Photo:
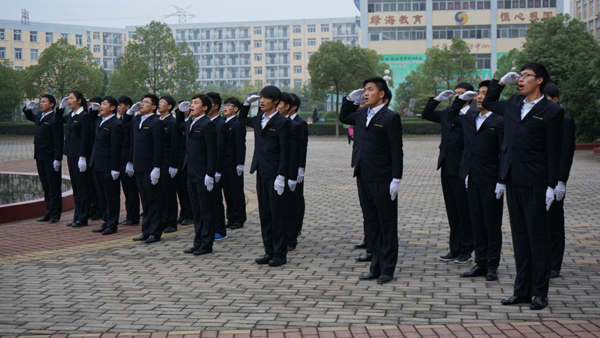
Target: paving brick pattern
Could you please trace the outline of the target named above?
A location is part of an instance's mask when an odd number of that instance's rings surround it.
[[[297,250],[288,255],[288,264],[277,268],[255,265],[254,258],[263,254],[257,211],[250,212],[244,229],[229,231],[227,239],[215,243],[214,254],[196,257],[181,252],[191,244],[191,230],[182,230],[153,245],[132,243],[127,229],[113,237],[88,233],[90,229],[69,229],[62,222],[55,226],[37,224],[32,220],[0,225],[0,336],[107,337],[221,337],[236,338],[255,336],[283,338],[310,337],[403,337],[432,336],[447,337],[495,336],[502,337],[600,336],[600,251],[600,188],[600,158],[589,151],[577,151],[567,189],[566,208],[567,247],[561,277],[551,281],[548,307],[541,311],[530,311],[528,306],[509,307],[500,305],[500,300],[511,295],[515,273],[507,211],[503,220],[503,251],[498,282],[460,278],[458,274],[472,266],[439,261],[436,257],[447,252],[448,228],[436,165],[439,139],[435,137],[405,137],[405,169],[399,195],[399,259],[394,282],[384,285],[358,281],[357,277],[368,270],[368,263],[355,263],[354,257],[363,252],[350,245],[361,239],[362,219],[350,163],[351,148],[347,148],[345,138],[310,138],[305,190],[307,202],[304,230]],[[30,140],[23,137],[1,137],[0,142],[0,171],[35,171]],[[247,159],[246,190],[255,191],[255,176],[248,173]],[[248,159],[252,156],[253,143],[249,132]]]

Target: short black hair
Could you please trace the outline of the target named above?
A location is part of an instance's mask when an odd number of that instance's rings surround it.
[[[295,104],[295,101],[290,94],[286,92],[282,92],[281,97],[281,101],[285,102],[284,103],[284,104],[288,104],[290,106],[290,110]]]
[[[129,106],[133,105],[132,99],[128,96],[120,96],[117,100],[120,105],[121,103],[127,106]]]
[[[490,80],[485,80],[481,82],[478,85],[478,89],[480,89],[482,87],[489,87],[489,86],[491,82]]]
[[[167,104],[172,106],[173,107],[169,110],[171,111],[175,108],[177,107],[175,99],[171,96],[169,95],[165,95],[161,97],[159,101],[164,99],[167,103]]]
[[[52,108],[54,109],[56,106],[56,101],[55,97],[49,94],[46,94],[41,97],[43,98],[47,98],[48,100],[53,106]]]
[[[389,89],[387,83],[383,78],[379,77],[369,77],[363,81],[363,88],[368,83],[374,83],[378,89],[380,91],[384,91],[386,94],[388,90]]]
[[[460,82],[462,83],[458,83],[455,87],[455,89],[459,88],[466,89],[468,91],[474,91],[474,89],[473,85],[470,84],[465,82]]]
[[[152,105],[155,105],[158,109],[158,104],[159,100],[157,96],[153,94],[149,93],[142,97],[142,99],[145,98],[150,98],[152,102]],[[153,110],[156,112],[157,109]]]
[[[112,106],[114,106],[113,113],[116,113],[117,111],[118,105],[119,103],[117,99],[112,96],[106,96],[100,100],[102,101],[100,102],[104,101],[108,101],[108,103]],[[91,102],[91,99],[90,100]]]
[[[104,100],[103,99],[101,96],[95,96],[91,98],[90,97],[89,102],[93,102],[100,103]]]
[[[221,108],[222,100],[220,94],[215,92],[209,92],[205,94],[211,99],[213,105],[214,105],[218,106],[218,110],[222,109]]]
[[[83,94],[83,93],[80,92],[76,90],[69,92],[72,94],[76,97],[76,99],[81,101],[81,107],[83,107],[83,110],[87,112],[88,111],[88,107],[87,102]]]
[[[235,97],[229,97],[223,102],[226,104],[231,104],[238,108],[239,109],[241,109],[241,104],[240,100]]]
[[[212,107],[212,101],[210,97],[204,94],[197,94],[193,96],[192,99],[193,100],[197,98],[201,100],[202,104],[202,105],[207,107],[206,113],[208,114]]]
[[[392,91],[388,88],[386,92],[384,98],[384,102],[387,98],[388,102],[387,104],[388,106],[390,102],[391,104],[392,96]]]
[[[552,82],[549,82],[545,87],[542,93],[548,97],[557,98],[559,98],[559,90],[557,86],[557,85]]]
[[[301,104],[301,99],[294,93],[290,93],[290,94],[294,100],[295,101],[294,105],[296,106],[296,112],[298,112],[300,108]]]
[[[545,87],[550,80],[550,74],[546,67],[542,64],[533,62],[529,62],[522,66],[520,71],[522,72],[524,70],[529,69],[533,71],[537,77],[535,78],[540,77],[544,80],[540,86],[540,91],[543,92]]]
[[[275,86],[270,85],[265,87],[260,91],[260,96],[266,98],[266,99],[270,99],[274,101],[277,101],[277,105],[280,100],[281,100],[282,94],[279,88]]]

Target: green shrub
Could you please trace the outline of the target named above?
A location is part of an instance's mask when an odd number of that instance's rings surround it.
[[[0,122],[0,134],[21,135],[34,135],[34,130],[35,124],[32,122]]]

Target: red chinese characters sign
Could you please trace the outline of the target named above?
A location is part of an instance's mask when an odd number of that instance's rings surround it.
[[[378,14],[370,15],[369,20],[369,26],[378,26],[383,27],[388,26],[392,26],[396,27],[400,26],[404,26],[425,25],[424,14],[415,13],[409,15],[401,14],[393,15],[395,14],[385,15],[380,15]]]
[[[520,10],[498,10],[498,23],[502,24],[503,23],[507,24],[510,23],[527,23],[538,20],[542,18],[552,17],[556,15],[555,10],[549,9],[527,10]]]

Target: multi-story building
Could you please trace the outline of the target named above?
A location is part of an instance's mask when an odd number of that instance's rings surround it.
[[[592,0],[570,0],[570,12],[573,17],[583,22],[587,25],[588,30],[596,39],[600,40],[600,9],[599,0],[596,1]]]
[[[363,0],[355,2],[361,13],[361,46],[371,48],[383,55],[384,61],[391,66],[393,78],[396,84],[400,82],[425,59],[425,53],[428,48],[450,46],[452,37],[458,36],[466,42],[471,52],[477,58],[478,76],[483,79],[490,78],[495,71],[498,58],[515,48],[520,49],[525,40],[525,32],[531,21],[553,16],[563,12],[563,2],[555,0]]]

